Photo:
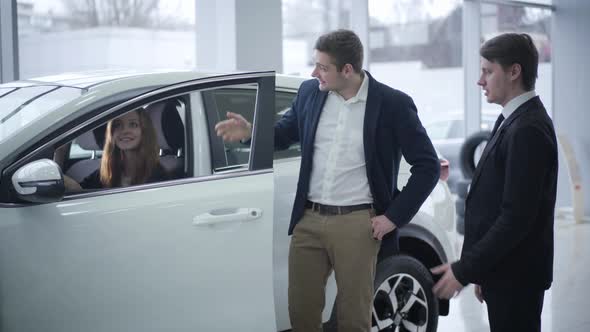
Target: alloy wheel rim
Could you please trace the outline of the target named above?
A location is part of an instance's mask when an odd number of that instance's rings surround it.
[[[429,310],[425,292],[420,282],[410,275],[403,273],[399,273],[391,276],[380,284],[376,290],[373,298],[372,319],[372,332],[385,331],[398,331],[399,327],[403,331],[409,331],[426,332],[428,325],[428,316]]]

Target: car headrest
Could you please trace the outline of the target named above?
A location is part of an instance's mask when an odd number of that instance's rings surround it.
[[[101,150],[102,148],[97,141],[97,138],[95,134],[96,128],[95,130],[91,130],[84,133],[77,137],[76,140],[77,143],[82,149],[87,150],[93,150],[91,151]]]
[[[181,107],[181,102],[176,99],[169,99],[148,105],[145,109],[152,121],[157,135],[158,143],[161,149],[176,151],[184,148],[184,126],[180,116],[178,108]]]
[[[104,148],[105,141],[106,139],[106,135],[107,125],[106,123],[94,129],[93,132],[97,145],[98,143],[99,150],[105,149]]]

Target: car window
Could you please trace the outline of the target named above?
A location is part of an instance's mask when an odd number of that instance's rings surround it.
[[[74,139],[76,140],[72,141],[69,153],[69,159],[75,160],[76,159],[87,159],[92,158],[94,154],[95,155],[99,157],[102,153],[102,150],[91,150],[93,149],[88,150],[84,148],[78,143],[78,139]]]
[[[207,114],[213,115],[214,118],[209,118],[213,159],[213,171],[222,171],[239,167],[247,167],[249,160],[251,150],[249,145],[239,142],[225,142],[221,138],[216,136],[214,132],[214,125],[221,121],[227,119],[227,112],[237,113],[242,116],[252,124],[254,115],[256,103],[256,98],[258,89],[257,84],[247,84],[243,85],[206,90],[202,92],[204,106]]]
[[[218,82],[203,84],[210,87],[192,90],[186,83],[181,83],[176,87],[167,87],[144,95],[147,101],[143,104],[137,99],[132,99],[120,109],[105,110],[101,108],[89,113],[90,119],[96,119],[90,124],[81,119],[66,123],[56,131],[54,137],[48,142],[41,141],[35,151],[10,165],[8,177],[25,165],[40,159],[53,159],[61,169],[68,190],[68,184],[77,184],[76,193],[82,190],[101,190],[138,185],[194,176],[207,176],[219,172],[237,170],[255,170],[272,168],[272,119],[261,115],[253,125],[267,130],[254,130],[255,136],[254,143],[259,150],[250,149],[250,144],[225,144],[222,139],[216,136],[212,127],[225,117],[225,112],[231,111],[241,114],[250,121],[258,116],[257,112],[270,115],[273,111],[269,106],[273,105],[274,89],[274,77],[266,75],[262,77],[236,79],[234,83]],[[136,140],[133,135],[121,138],[122,142],[116,140],[114,130],[115,122],[126,123],[122,118],[132,113],[147,114],[156,133],[151,141],[157,143],[157,149],[145,149],[156,152],[146,154],[159,160],[158,169],[162,169],[166,177],[143,178],[141,183],[135,177],[111,165],[119,163],[123,159],[121,151],[126,149],[136,153],[145,153],[141,147],[144,142],[144,127],[141,127],[141,140]],[[0,186],[0,198],[12,202],[20,199],[4,187]],[[111,168],[110,179],[115,179],[106,187],[104,182],[107,165]],[[140,161],[129,169],[134,170],[146,168],[150,163]],[[90,180],[94,179],[94,186],[79,186]],[[139,145],[124,148],[116,143],[130,145],[133,141]],[[115,169],[119,172],[118,178],[112,175]],[[120,150],[120,155],[112,154],[116,149]],[[69,190],[66,195],[72,195],[73,190]],[[218,84],[225,84],[219,87],[211,87]],[[9,95],[19,89],[14,89]]]
[[[188,108],[186,96],[176,96],[147,104],[99,124],[92,129],[81,133],[71,141],[56,149],[54,159],[70,179],[81,185],[82,189],[101,189],[107,187],[117,187],[156,182],[185,177],[187,173],[185,149],[186,133],[184,122]],[[133,174],[125,174],[122,160],[133,155],[132,163],[136,163]],[[108,172],[113,177],[112,185],[106,186],[102,177]],[[109,167],[106,171],[101,169],[103,164]]]
[[[279,121],[286,112],[290,110],[293,100],[296,94],[295,92],[282,92],[276,92],[275,105],[276,110],[275,114],[275,122]],[[274,151],[274,160],[277,160],[286,158],[299,157],[301,154],[301,150],[300,143],[299,142],[292,144],[287,150]]]
[[[204,91],[203,95],[205,106],[215,108],[216,112],[220,120],[225,119],[228,111],[240,114],[251,122],[253,117],[256,100],[256,89],[253,87],[231,87]],[[225,156],[226,160],[219,160],[214,168],[219,169],[227,166],[244,165],[248,163],[248,158],[250,151],[249,146],[239,143],[233,143],[223,142],[225,150]],[[284,113],[290,109],[292,101],[296,94],[295,92],[277,91],[275,94],[275,121],[278,121]],[[299,143],[296,143],[286,150],[274,152],[274,160],[300,156],[301,152]]]

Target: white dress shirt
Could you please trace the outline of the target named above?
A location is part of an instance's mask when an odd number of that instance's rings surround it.
[[[364,119],[369,81],[368,76],[365,72],[362,83],[356,95],[347,100],[335,92],[329,92],[319,120],[314,143],[314,152],[308,199],[316,203],[341,206],[369,203],[373,202],[366,172],[363,138]]]
[[[501,128],[504,123],[509,116],[513,114],[516,110],[516,109],[529,100],[535,97],[537,93],[533,90],[524,93],[514,98],[508,102],[502,110],[502,115],[504,116],[504,120],[503,121],[498,128]]]

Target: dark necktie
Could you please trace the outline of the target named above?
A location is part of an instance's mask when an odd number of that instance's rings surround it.
[[[495,123],[491,134],[490,137],[490,141],[495,134],[499,128],[501,124],[505,118],[503,115],[504,114],[500,114]]]

